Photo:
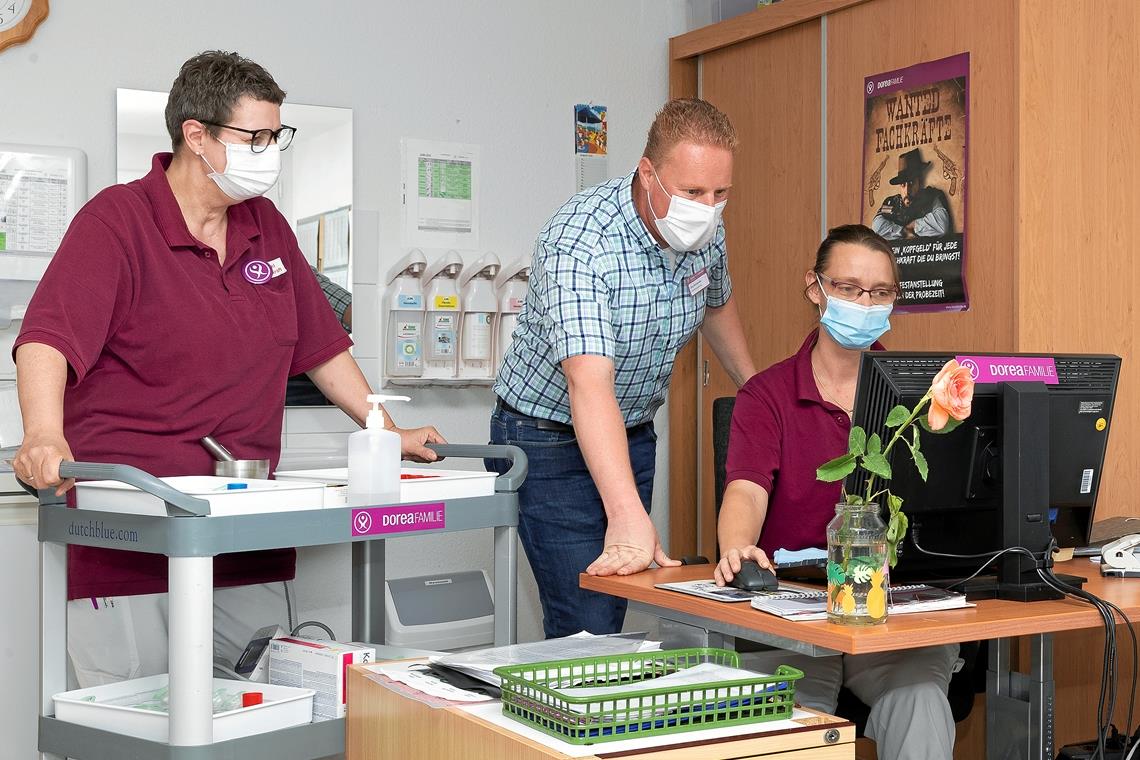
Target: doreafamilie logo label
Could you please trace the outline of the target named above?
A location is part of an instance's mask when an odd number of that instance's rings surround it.
[[[353,509],[352,516],[351,535],[357,536],[445,529],[445,504],[439,503]]]

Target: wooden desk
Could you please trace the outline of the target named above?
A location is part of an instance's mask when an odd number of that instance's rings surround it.
[[[992,640],[987,685],[987,758],[1024,757],[1033,760],[1051,760],[1055,757],[1053,714],[1055,690],[1053,679],[1053,632],[1100,628],[1102,619],[1090,605],[1068,599],[1028,603],[993,600],[980,600],[974,608],[894,616],[884,625],[865,628],[847,628],[822,621],[793,622],[753,609],[742,603],[729,604],[654,588],[655,583],[711,578],[713,568],[710,564],[650,570],[633,576],[600,578],[582,575],[579,582],[583,588],[628,598],[631,608],[707,631],[709,646],[732,646],[727,637],[746,638],[817,656],[839,653],[860,654],[977,640]],[[1087,577],[1086,590],[1119,606],[1131,620],[1140,620],[1140,580],[1101,578],[1098,567],[1083,559],[1056,564],[1055,572]],[[1011,671],[1009,638],[1029,637],[1029,672]],[[1010,728],[1022,726],[1021,734]]]
[[[569,756],[453,707],[433,708],[403,696],[369,679],[366,665],[349,668],[346,760],[439,760],[443,758],[462,758],[469,760],[568,760]],[[734,758],[769,758],[773,760],[854,760],[854,725],[847,721],[812,711],[816,717],[801,720],[802,727],[769,733],[758,733],[713,741],[697,739],[699,732],[676,734],[674,744],[651,750],[619,753],[622,760],[712,760]],[[602,743],[585,760],[619,757]]]

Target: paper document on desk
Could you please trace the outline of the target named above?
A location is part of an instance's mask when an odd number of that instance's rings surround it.
[[[603,696],[615,699],[605,702],[606,708],[621,711],[628,708],[627,700],[620,699],[624,694],[667,688],[676,689],[672,693],[664,694],[654,698],[653,708],[664,713],[683,702],[687,704],[693,699],[693,692],[679,687],[688,686],[704,686],[732,681],[745,680],[753,681],[766,675],[749,670],[710,663],[701,664],[656,678],[633,681],[611,686],[583,687],[570,687],[554,689],[569,698],[579,698]],[[700,688],[702,698],[718,700],[741,696],[739,687],[731,688],[718,688],[715,693],[710,689]],[[569,703],[569,709],[576,712],[586,713],[589,706]],[[635,708],[642,711],[645,705],[640,700]],[[615,718],[625,720],[624,713],[619,712]],[[596,712],[598,703],[591,703]]]
[[[374,665],[369,669],[430,696],[454,702],[474,702],[487,701],[495,699],[487,695],[470,692],[448,684],[422,670],[424,666],[422,662],[401,661]]]
[[[889,615],[953,609],[976,606],[966,600],[963,594],[923,584],[891,586],[888,610]],[[792,593],[781,593],[755,598],[750,602],[753,608],[791,620],[805,621],[826,619],[826,590],[812,590]]]
[[[458,670],[497,687],[501,679],[493,673],[494,669],[501,666],[660,650],[662,643],[644,640],[644,633],[628,634],[596,635],[584,631],[571,636],[534,642],[430,657],[430,661]]]
[[[771,591],[750,591],[736,588],[732,586],[718,586],[714,580],[695,580],[693,581],[671,582],[655,584],[656,588],[684,593],[721,602],[746,602],[761,596],[769,597],[811,591],[811,587],[796,584],[783,581],[779,582],[779,589]]]

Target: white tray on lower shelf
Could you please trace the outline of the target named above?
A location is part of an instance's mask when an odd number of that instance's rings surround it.
[[[167,687],[169,679],[167,674],[152,676],[61,693],[53,696],[57,719],[84,726],[163,743],[169,740],[168,714],[109,702],[128,703],[136,694],[140,702],[148,695]],[[239,692],[256,691],[263,693],[263,704],[213,714],[213,741],[219,742],[310,723],[312,719],[314,690],[215,678],[213,688]]]

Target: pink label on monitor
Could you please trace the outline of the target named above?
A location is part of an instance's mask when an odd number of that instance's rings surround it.
[[[1019,382],[1041,382],[1048,385],[1058,384],[1057,372],[1054,359],[1048,357],[956,356],[960,365],[969,369],[975,382],[980,383]]]
[[[351,535],[356,536],[425,531],[445,528],[445,505],[441,502],[436,503],[353,509],[352,514]]]

